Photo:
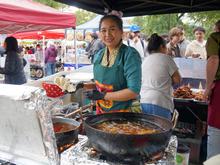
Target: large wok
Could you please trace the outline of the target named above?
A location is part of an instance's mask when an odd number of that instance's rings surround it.
[[[84,125],[86,133],[93,147],[97,150],[101,152],[105,155],[115,160],[129,160],[134,158],[138,161],[141,161],[142,158],[149,158],[151,155],[165,150],[171,135],[172,129],[172,122],[164,118],[158,116],[142,114],[143,113],[108,113],[106,114],[96,115],[88,117],[85,121]],[[156,127],[162,128],[162,132],[151,134],[135,135],[117,134],[113,134],[96,129],[94,126],[98,123],[105,121],[109,121],[110,120],[119,120],[136,121],[140,121],[145,123],[152,124]]]

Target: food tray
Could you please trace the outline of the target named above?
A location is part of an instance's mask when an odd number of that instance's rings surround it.
[[[195,99],[193,99],[194,102],[200,104],[208,105],[208,103],[204,101],[200,101]]]
[[[196,99],[190,98],[175,98],[173,99],[179,102],[192,102]]]

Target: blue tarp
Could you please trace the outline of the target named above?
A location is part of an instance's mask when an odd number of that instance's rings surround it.
[[[62,66],[69,68],[74,67],[76,69],[86,66],[92,65],[90,64],[70,64],[64,63],[64,65]]]

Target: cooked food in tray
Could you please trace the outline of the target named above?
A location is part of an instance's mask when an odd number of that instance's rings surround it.
[[[199,92],[195,92],[194,95],[194,99],[199,101],[203,101],[203,91],[197,91]]]
[[[176,89],[173,94],[174,98],[190,99],[193,99],[199,101],[203,101],[203,90],[197,89],[193,89],[188,86],[184,85],[185,86],[182,86]]]
[[[182,86],[178,88],[174,91],[174,93],[173,94],[175,98],[179,98],[190,99],[194,98],[193,92],[192,91],[190,87],[188,86]]]
[[[108,121],[102,122],[98,124],[95,125],[94,128],[101,130],[105,132],[111,133],[114,134],[125,134],[134,135],[151,134],[160,132],[160,129],[157,129],[159,128],[153,125],[143,123],[136,121],[127,121],[116,120],[112,121]]]

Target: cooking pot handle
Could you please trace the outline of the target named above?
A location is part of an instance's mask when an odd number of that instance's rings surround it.
[[[173,113],[172,120],[173,125],[172,129],[174,129],[175,128],[178,120],[179,114],[179,113],[175,108]]]

